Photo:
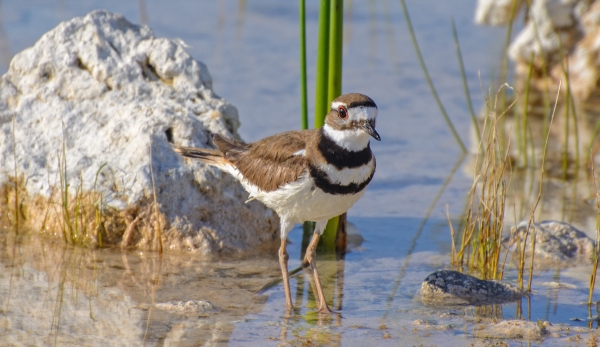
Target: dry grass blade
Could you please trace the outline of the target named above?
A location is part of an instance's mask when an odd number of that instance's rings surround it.
[[[542,162],[540,170],[540,184],[537,198],[535,203],[531,210],[527,230],[527,235],[534,225],[535,219],[535,212],[539,203],[541,199],[542,192],[543,186],[543,181],[545,169],[544,169],[547,150],[550,131],[546,132],[546,138],[543,151]],[[533,273],[533,269],[535,250],[535,228],[533,228],[532,243],[531,250],[532,248],[531,256],[530,273],[528,282],[527,291],[531,291],[531,286]],[[560,93],[562,85],[562,78],[559,83],[556,97],[554,106],[549,125],[549,129],[551,129],[553,122],[558,103]],[[524,263],[524,254],[522,260]]]
[[[449,211],[449,207],[447,203],[446,205],[446,216],[449,224],[451,235],[452,244],[451,253],[452,266],[456,266],[456,263],[454,262],[456,258],[456,253],[455,234],[455,230],[452,223]]]
[[[592,259],[593,263],[593,267],[590,276],[590,280],[588,300],[588,305],[592,305],[593,301],[593,293],[595,286],[597,271],[599,262],[600,244],[600,196],[598,192],[595,174],[593,163],[590,163],[591,169],[591,175],[593,182],[595,195],[596,217],[596,248]]]
[[[469,193],[469,207],[467,212],[465,226],[462,232],[460,248],[458,252],[453,250],[452,261],[459,270],[467,269],[471,272],[477,272],[483,279],[496,279],[501,276],[500,265],[500,257],[502,246],[502,238],[507,190],[510,185],[504,177],[507,169],[511,169],[509,155],[510,141],[503,147],[499,138],[498,129],[501,125],[499,121],[516,102],[517,97],[510,106],[499,115],[495,110],[498,100],[498,95],[503,88],[513,88],[505,84],[497,91],[494,101],[494,107],[484,121],[484,135],[479,143],[479,151],[477,152],[473,184]],[[452,228],[453,239],[454,241],[454,232]]]
[[[16,113],[12,120],[13,125],[12,129],[13,145],[14,171],[15,185],[15,198],[14,203],[15,217],[15,228],[17,235],[19,232],[19,198],[18,189],[19,191],[18,184],[17,160],[16,141],[15,129],[16,127]]]
[[[467,153],[468,151],[453,124],[436,90],[427,68],[416,38],[408,10],[405,1],[400,0],[408,30],[420,65],[423,72],[432,95],[448,127],[461,149],[463,153]]]
[[[158,252],[161,253],[163,252],[162,241],[162,231],[160,223],[160,215],[158,207],[154,176],[153,168],[152,149],[152,145],[150,145],[150,165],[151,177],[153,193],[154,205],[156,221],[155,246],[156,244],[158,247]]]
[[[480,131],[473,106],[468,86],[467,78],[462,55],[459,42],[458,35],[454,19],[452,16],[451,20],[451,24],[455,47],[457,52],[457,56],[459,64],[466,102],[468,107],[472,122],[478,142],[482,141],[481,140],[481,135]]]
[[[67,160],[66,135],[63,124],[63,141],[57,158],[59,185],[58,192],[60,194],[59,203],[55,203],[55,191],[51,193],[46,205],[53,206],[54,217],[49,216],[50,208],[46,209],[42,230],[46,230],[46,226],[50,224],[51,231],[58,226],[63,238],[66,243],[88,247],[103,246],[102,233],[104,229],[105,218],[102,194],[97,191],[98,178],[106,163],[102,164],[97,171],[92,191],[85,191],[83,173],[79,172],[79,181],[73,188],[70,181]],[[56,185],[48,183],[52,188]]]

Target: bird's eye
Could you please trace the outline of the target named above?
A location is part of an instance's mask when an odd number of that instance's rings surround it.
[[[348,117],[348,112],[345,106],[339,106],[338,109],[338,115],[340,119],[347,119]]]

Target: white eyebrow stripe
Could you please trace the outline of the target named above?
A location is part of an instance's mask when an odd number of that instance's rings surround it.
[[[368,120],[375,119],[377,116],[377,108],[373,107],[359,106],[361,107],[354,107],[349,109],[348,111],[349,115],[349,119],[352,120],[358,121],[359,120]]]
[[[300,150],[292,154],[292,156],[305,156],[305,151],[306,153],[305,149],[301,149],[303,150]]]
[[[346,104],[342,102],[331,102],[331,110],[337,110],[341,106],[347,107],[348,111],[350,120],[354,120],[367,119],[365,120],[376,119],[378,110],[376,107],[368,106],[360,106],[349,108],[348,109]]]
[[[341,106],[347,107],[347,105],[345,103],[341,102],[332,102],[331,104],[331,108],[336,110]]]

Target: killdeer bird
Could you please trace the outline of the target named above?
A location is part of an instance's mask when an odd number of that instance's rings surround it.
[[[324,297],[315,262],[315,249],[329,219],[344,213],[363,195],[375,172],[376,162],[370,147],[370,137],[380,141],[380,137],[375,128],[377,109],[375,102],[366,95],[354,93],[343,95],[332,101],[330,111],[326,117],[324,127],[317,129],[285,132],[271,136],[250,144],[246,144],[214,134],[213,141],[217,149],[174,147],[182,156],[198,159],[207,164],[213,165],[237,178],[250,195],[248,200],[257,199],[276,212],[280,218],[280,231],[281,243],[279,251],[279,260],[282,272],[287,310],[293,309],[288,270],[287,236],[295,224],[310,221],[316,222],[314,233],[307,249],[304,264],[310,266],[315,282],[320,312],[331,312]]]

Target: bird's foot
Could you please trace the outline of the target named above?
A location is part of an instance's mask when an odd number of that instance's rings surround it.
[[[290,303],[288,304],[286,304],[286,314],[289,314],[293,312],[294,310],[294,306]]]
[[[332,310],[331,310],[327,304],[323,305],[316,311],[320,314],[338,314],[340,313]]]

